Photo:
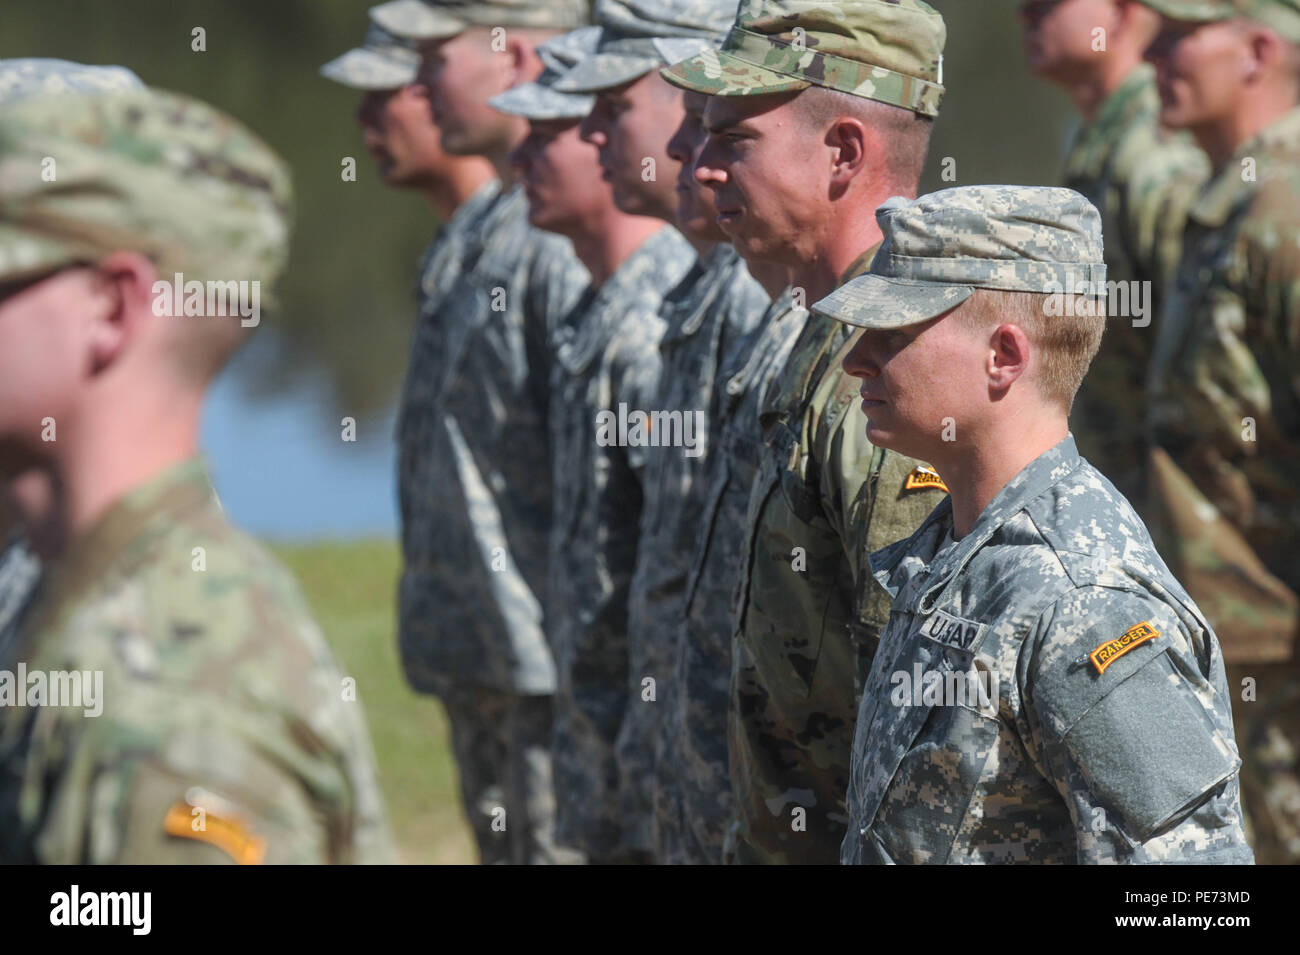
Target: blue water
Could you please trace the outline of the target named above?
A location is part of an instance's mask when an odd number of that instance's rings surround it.
[[[278,396],[250,398],[243,383],[250,364],[237,359],[212,387],[203,416],[201,441],[222,503],[233,522],[258,537],[295,542],[397,535],[395,484],[394,407],[381,418],[358,422],[355,443],[342,441],[339,414],[330,414],[327,385],[317,380]]]

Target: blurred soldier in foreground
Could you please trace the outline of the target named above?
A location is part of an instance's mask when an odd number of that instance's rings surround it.
[[[1262,863],[1300,862],[1300,663],[1295,654],[1300,621],[1300,485],[1300,380],[1296,374],[1300,329],[1300,6],[1295,0],[1257,0],[1251,2],[1148,2],[1167,18],[1152,51],[1165,124],[1190,131],[1209,158],[1215,173],[1191,209],[1178,276],[1158,323],[1150,383],[1150,438],[1152,442],[1152,533],[1223,641],[1243,758],[1243,796],[1257,857]]]
[[[1105,316],[1080,308],[1063,315],[1048,305],[1074,271],[1094,283],[1105,281],[1099,213],[1079,194],[1065,189],[985,186],[947,190],[917,200],[891,199],[877,212],[886,239],[869,272],[813,306],[813,311],[867,329],[844,362],[859,382],[870,441],[931,461],[952,491],[912,537],[870,555],[873,572],[895,601],[864,691],[854,739],[845,863],[1249,863],[1252,857],[1242,829],[1233,730],[1222,656],[1212,629],[1160,558],[1136,513],[1110,482],[1079,456],[1066,422],[1071,401],[1103,336]],[[945,418],[953,423],[954,441],[934,425]]]
[[[760,408],[765,448],[749,502],[747,538],[737,595],[729,746],[737,819],[727,857],[737,862],[834,863],[844,836],[844,805],[858,681],[889,607],[882,591],[859,607],[857,579],[868,580],[864,546],[892,542],[910,534],[939,499],[938,480],[916,462],[873,448],[848,414],[855,388],[838,364],[851,339],[844,327],[825,318],[809,321]],[[668,81],[711,97],[703,115],[709,139],[696,164],[698,177],[713,190],[720,225],[746,260],[789,265],[797,295],[820,297],[868,266],[881,237],[872,211],[891,194],[915,194],[942,91],[937,74],[945,36],[944,20],[925,3],[862,1],[820,4],[770,2],[739,7],[736,25],[719,51],[708,50],[663,72]]]
[[[657,314],[664,292],[683,277],[694,255],[683,237],[657,219],[626,212],[602,179],[598,151],[579,137],[579,122],[592,107],[592,96],[561,92],[562,79],[595,51],[596,30],[580,30],[549,42],[546,56],[553,64],[533,86],[493,99],[494,105],[530,119],[530,134],[513,155],[528,192],[533,222],[567,236],[594,279],[560,339],[552,381],[551,432],[554,460],[555,513],[550,549],[552,613],[550,630],[559,676],[553,751],[558,805],[557,839],[584,852],[592,863],[649,862],[648,847],[635,838],[645,820],[627,818],[620,810],[620,776],[615,749],[628,708],[628,590],[633,571],[645,490],[644,474],[650,436],[645,424],[627,426],[632,412],[648,407],[659,377],[658,342],[664,326]]]
[[[201,399],[210,381],[260,320],[262,283],[273,283],[287,254],[288,171],[280,159],[244,128],[202,103],[161,91],[38,98],[0,110],[0,477],[38,467],[50,470],[61,488],[58,504],[69,538],[0,666],[0,858],[24,862],[382,862],[393,858],[361,709],[289,575],[262,548],[227,525],[196,450]]]
[[[404,557],[408,567],[417,566],[430,545],[429,528],[422,519],[437,478],[430,452],[437,451],[429,439],[436,406],[431,392],[442,356],[445,310],[456,307],[446,297],[458,279],[466,255],[477,253],[479,221],[500,193],[492,165],[483,157],[450,155],[442,149],[426,88],[415,83],[420,60],[413,41],[398,38],[373,25],[362,47],[351,50],[320,68],[323,76],[363,93],[357,116],[366,145],[387,185],[419,192],[443,222],[421,259],[417,280],[418,311],[397,426],[399,503],[402,517]],[[510,861],[510,830],[493,829],[493,811],[507,805],[509,742],[506,704],[502,698],[465,692],[444,692],[452,745],[458,764],[463,804],[483,862]],[[435,692],[418,668],[408,667],[408,677],[416,690]],[[525,836],[521,810],[513,832]]]
[[[1075,135],[1065,163],[1065,185],[1088,197],[1102,215],[1108,281],[1116,290],[1115,305],[1102,347],[1079,391],[1072,414],[1073,432],[1083,455],[1141,510],[1147,448],[1144,435],[1145,379],[1163,291],[1177,267],[1186,212],[1209,171],[1204,157],[1187,136],[1171,133],[1159,124],[1159,102],[1152,68],[1141,60],[1159,25],[1159,17],[1136,0],[1028,0],[1021,8],[1029,66],[1037,75],[1064,88],[1085,122]]]
[[[661,374],[658,389],[640,411],[656,416],[653,446],[646,451],[645,497],[634,573],[629,592],[629,671],[625,674],[627,707],[617,746],[622,810],[628,843],[664,862],[664,844],[654,829],[660,789],[657,767],[663,716],[677,701],[671,670],[686,578],[704,506],[702,475],[708,452],[708,427],[716,412],[714,384],[721,355],[757,322],[769,300],[718,227],[710,196],[692,177],[694,140],[672,140],[686,120],[682,93],[659,77],[659,67],[719,45],[735,11],[735,0],[599,0],[596,9],[601,48],[563,77],[559,86],[596,94],[595,106],[583,124],[583,135],[600,149],[602,167],[622,211],[655,216],[677,226],[698,256],[680,283],[665,296],[661,316],[667,326],[660,347]]]
[[[34,469],[11,478],[8,489],[0,487],[0,655],[4,654],[6,645],[15,633],[22,613],[32,598],[41,575],[41,557],[48,559],[61,547],[61,530],[57,525],[53,479],[47,472]],[[0,59],[0,105],[33,97],[82,92],[107,92],[144,88],[135,73],[121,66],[92,66],[63,60],[42,58]]]
[[[492,110],[488,98],[535,77],[542,67],[533,44],[586,18],[581,0],[527,6],[508,0],[432,3],[398,0],[371,9],[375,23],[420,45],[420,74],[444,150],[454,155],[483,157],[492,164],[501,183],[471,201],[460,266],[426,306],[418,376],[407,377],[402,428],[403,482],[412,490],[403,512],[405,563],[400,596],[400,643],[407,676],[415,688],[438,695],[447,707],[468,810],[485,860],[536,863],[566,861],[553,845],[554,796],[549,752],[556,670],[546,636],[547,542],[551,521],[551,474],[547,430],[553,336],[589,279],[567,241],[529,227],[526,196],[515,182],[507,156],[527,132],[525,120]],[[507,804],[493,803],[503,785]],[[494,841],[504,828],[509,847]]]

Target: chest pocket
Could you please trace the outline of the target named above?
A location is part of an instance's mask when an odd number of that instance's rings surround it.
[[[872,710],[864,711],[853,761],[854,818],[862,861],[946,863],[988,761],[998,745],[997,685],[978,653],[987,632],[977,624],[937,612],[925,616],[893,612],[866,691]]]

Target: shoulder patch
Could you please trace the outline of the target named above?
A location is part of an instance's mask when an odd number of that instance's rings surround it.
[[[184,801],[175,803],[168,811],[163,822],[164,831],[169,835],[182,838],[188,838],[207,843],[223,851],[239,865],[257,865],[262,863],[266,849],[266,840],[252,832],[237,818],[215,814],[209,810],[197,809]]]
[[[949,490],[937,471],[925,465],[919,465],[910,472],[906,479],[904,487],[905,490],[924,488],[936,488],[948,494]]]
[[[1148,622],[1142,622],[1130,628],[1118,638],[1107,641],[1092,651],[1089,656],[1100,676],[1111,663],[1137,646],[1161,634]]]

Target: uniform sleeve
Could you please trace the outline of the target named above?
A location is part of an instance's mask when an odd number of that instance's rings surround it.
[[[1237,775],[1239,765],[1218,645],[1209,633],[1193,638],[1169,605],[1141,595],[1095,586],[1071,591],[1043,616],[1024,647],[1020,673],[1030,754],[1066,803],[1076,826],[1079,863],[1251,862],[1241,822]]]
[[[1189,213],[1209,173],[1208,161],[1194,145],[1178,139],[1157,141],[1140,143],[1142,154],[1134,157],[1135,166],[1121,198],[1125,228],[1117,239],[1134,245],[1127,252],[1136,267],[1137,276],[1153,281],[1157,294],[1174,279],[1181,256],[1183,237]]]
[[[625,319],[612,350],[614,396],[608,407],[616,411],[620,403],[625,403],[630,412],[636,410],[649,413],[654,407],[662,371],[662,358],[659,343],[666,326],[657,316],[631,311]],[[638,475],[642,474],[648,460],[649,448],[629,442],[626,450],[629,464]]]

